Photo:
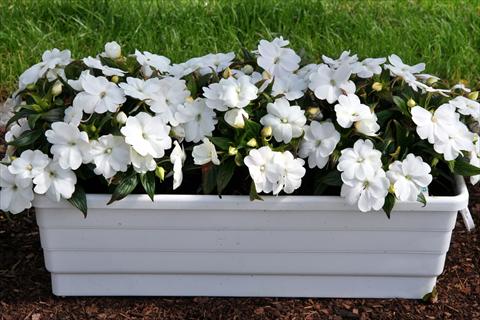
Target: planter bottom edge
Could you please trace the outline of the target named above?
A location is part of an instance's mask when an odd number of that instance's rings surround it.
[[[344,298],[395,298],[420,299],[426,294],[431,292],[436,283],[436,277],[380,276],[349,276],[287,275],[230,275],[198,274],[76,274],[52,273],[52,292],[58,296],[201,296],[254,297],[293,297]]]

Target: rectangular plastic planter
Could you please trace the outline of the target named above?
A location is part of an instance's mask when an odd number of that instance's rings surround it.
[[[108,195],[88,195],[89,214],[86,218],[66,202],[54,203],[43,197],[36,198],[35,205],[46,267],[51,272],[53,293],[60,296],[133,296],[140,295],[197,296],[242,296],[420,298],[434,288],[437,278],[442,272],[458,210],[465,208],[468,203],[468,193],[464,181],[458,177],[458,195],[453,197],[428,197],[426,208],[418,203],[397,203],[390,220],[382,213],[361,213],[337,196],[292,196],[264,197],[264,201],[250,201],[247,196],[226,196],[180,195],[157,195],[153,203],[146,195],[132,195],[107,207]]]

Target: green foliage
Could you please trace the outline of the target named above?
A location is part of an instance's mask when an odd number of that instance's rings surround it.
[[[75,190],[71,198],[67,200],[71,203],[71,204],[82,212],[85,218],[87,217],[87,210],[88,212],[87,205],[86,194],[84,188],[79,184],[75,185]]]
[[[118,185],[117,185],[112,194],[112,196],[108,204],[110,204],[114,202],[122,199],[128,195],[135,189],[138,184],[138,179],[137,174],[135,171],[131,170],[124,174],[123,176],[119,181]]]
[[[150,172],[139,174],[140,180],[141,183],[144,189],[152,201],[154,200],[155,190],[155,176],[156,176],[154,171],[150,171]]]

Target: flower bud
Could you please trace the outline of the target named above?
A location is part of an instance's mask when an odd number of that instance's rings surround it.
[[[229,146],[228,153],[229,155],[233,156],[237,154],[238,153],[238,149],[232,146]]]
[[[193,102],[194,100],[192,96],[188,96],[185,100],[187,101],[185,102]]]
[[[428,86],[429,85],[430,86],[436,83],[437,81],[438,83],[438,78],[434,77],[429,77],[431,78],[428,78],[426,82]]]
[[[113,41],[105,44],[105,56],[112,59],[116,59],[120,57],[121,57],[121,48],[119,44],[117,42]]]
[[[272,128],[271,126],[267,126],[263,128],[262,128],[261,132],[261,136],[264,138],[268,138],[272,136]]]
[[[155,175],[159,178],[161,182],[163,182],[165,178],[165,169],[163,167],[159,166],[157,166],[155,170]]]
[[[479,95],[479,92],[478,91],[474,91],[468,94],[468,98],[472,100],[477,100]]]
[[[258,146],[257,140],[255,138],[251,138],[247,143],[247,147],[248,146],[252,148],[254,148]]]
[[[36,84],[34,83],[30,83],[32,84],[29,84],[25,87],[29,90],[34,90],[36,88]]]
[[[120,78],[118,76],[114,75],[113,77],[112,75],[111,82],[112,82],[116,84],[119,82]]]
[[[378,92],[382,91],[383,90],[383,86],[382,83],[378,82],[374,82],[372,85],[372,89]]]
[[[116,120],[119,124],[123,124],[122,125],[126,123],[127,119],[127,115],[122,111],[121,111],[117,114],[116,119]]]
[[[225,78],[226,79],[231,77],[232,76],[232,72],[230,68],[228,67],[223,71],[222,75],[224,79]]]
[[[323,114],[322,113],[318,107],[309,107],[307,110],[308,117],[311,119],[320,120],[323,118]]]
[[[52,93],[53,97],[55,97],[61,94],[63,89],[63,85],[60,81],[56,81],[52,88]]]
[[[269,72],[265,71],[263,71],[262,74],[262,78],[265,80],[270,80],[272,77]]]
[[[414,108],[412,107],[416,106],[416,104],[415,99],[414,101],[411,97],[407,102],[407,106],[410,108]]]
[[[248,64],[244,66],[241,70],[241,71],[247,75],[249,75],[253,73],[254,71],[253,67],[250,65]]]
[[[248,113],[245,110],[237,108],[233,108],[225,113],[224,118],[227,123],[232,127],[241,129],[245,127],[245,119],[248,119],[249,117]]]

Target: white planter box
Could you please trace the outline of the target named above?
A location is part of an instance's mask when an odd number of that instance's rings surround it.
[[[458,210],[465,208],[468,202],[468,192],[463,180],[458,178],[459,195],[454,197],[428,197],[426,207],[414,202],[397,204],[389,221],[383,212],[365,214],[346,204],[342,198],[331,196],[290,196],[264,197],[265,201],[251,201],[245,196],[225,196],[221,199],[216,196],[190,195],[158,195],[152,203],[146,195],[132,195],[107,207],[108,195],[88,195],[89,212],[87,219],[67,202],[55,203],[42,196],[34,200],[46,266],[52,277],[53,294],[64,296],[110,295],[229,296],[244,296],[420,298],[435,286],[437,276],[442,272]]]

